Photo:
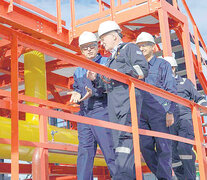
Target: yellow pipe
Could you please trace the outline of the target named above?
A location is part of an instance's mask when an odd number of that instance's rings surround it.
[[[44,54],[41,53],[37,51],[32,51],[24,54],[24,70],[25,90],[25,95],[31,96],[32,97],[36,97],[42,99],[47,99],[47,95],[46,76],[46,68]],[[30,122],[34,124],[38,124],[39,122],[39,115],[34,114],[26,113],[26,121]],[[38,106],[38,104],[30,102],[26,102],[26,104],[34,106]]]
[[[78,144],[78,138],[77,131],[75,130],[70,130],[49,125],[48,128],[48,141],[52,141],[52,138],[51,131],[59,131],[55,134],[54,138],[54,142],[64,143],[68,143],[76,145]],[[28,123],[30,122],[20,120],[19,123],[19,139],[22,140],[34,142],[39,142],[39,126],[34,124]],[[77,156],[75,155],[70,155],[54,153],[49,153],[49,162],[52,163],[74,164],[76,164]],[[11,120],[7,118],[1,117],[0,118],[0,127],[1,125],[0,138],[12,139],[11,138]],[[27,161],[32,161],[32,156],[34,151],[34,147],[32,147],[20,146],[19,152],[20,158],[20,160]],[[11,155],[11,146],[9,145],[4,144],[0,144],[0,159],[10,159]],[[96,158],[94,164],[97,166],[106,166],[105,160],[102,158]]]

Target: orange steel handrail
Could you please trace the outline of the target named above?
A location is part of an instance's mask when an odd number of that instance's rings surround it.
[[[102,18],[106,16],[106,15],[110,15],[111,9],[107,9],[105,10],[100,13],[100,12],[96,14],[85,17],[80,19],[76,21],[76,24],[77,26],[82,24],[93,20],[95,15],[96,18]],[[114,14],[119,11],[123,10],[127,8],[133,7],[136,4],[140,4],[145,3],[149,0],[133,0],[135,1],[130,1],[126,3],[114,7]]]
[[[177,99],[181,99],[185,102],[182,102],[183,105],[186,105],[191,107],[193,104],[193,106],[197,105],[192,102],[188,101],[186,101],[186,100],[176,96],[154,87],[146,84],[147,83],[140,82],[140,81],[130,77],[130,81],[131,79],[134,83],[135,81],[135,86],[138,87],[141,85],[143,86],[140,88],[145,90],[148,88],[151,90],[149,91],[158,95],[164,96],[171,100],[176,97]],[[111,70],[105,67],[99,67],[99,73],[101,68],[103,70],[106,72],[103,74],[111,74],[116,78],[114,79],[120,80],[120,78],[125,79],[124,82],[128,84],[129,82],[129,77],[125,75],[123,75],[117,72],[113,72],[113,70]],[[41,111],[46,112],[46,111],[41,108],[40,108],[35,112],[34,111],[35,108],[36,110],[36,107],[26,107],[27,105],[20,104],[19,107],[21,111],[28,111],[28,109],[31,109],[30,113],[31,112],[33,113],[40,113]],[[16,33],[20,36],[19,41],[20,45],[22,42],[22,41],[28,45],[29,45],[29,43],[33,42],[30,37],[21,38],[21,33],[17,32],[15,32]],[[83,67],[85,65],[90,69],[89,65],[90,66],[91,66],[95,63],[88,63],[84,58],[80,58],[76,57],[77,58],[81,61]],[[57,117],[51,110],[48,110],[50,115],[52,114],[53,115]],[[47,54],[49,49],[45,48],[41,50],[43,51],[47,50]],[[59,50],[59,51],[63,52],[61,54],[65,53],[67,54],[69,52],[65,52],[61,50]],[[86,118],[84,116],[84,120],[87,124]],[[26,41],[27,38],[29,38],[30,40],[30,41]],[[51,47],[50,47],[52,52],[54,49]],[[58,57],[58,58],[67,60],[64,58]],[[207,110],[205,108],[201,107],[201,109]],[[36,44],[34,45],[38,46],[41,44]],[[93,70],[97,71],[97,67]],[[182,101],[175,100],[174,101],[178,102]],[[64,117],[66,116],[60,118],[66,119],[68,119]],[[57,47],[56,51],[57,49],[56,54],[58,51],[58,49]],[[42,45],[48,45],[43,43]],[[165,94],[160,93],[162,94],[159,93],[162,92],[166,94],[164,95]],[[121,129],[119,127],[115,129]],[[76,66],[77,64],[79,62],[76,62]],[[74,56],[76,55],[70,54]],[[44,114],[42,115],[46,115],[48,114]],[[41,48],[41,47],[42,46],[38,47]],[[78,117],[79,119],[81,118],[79,117]],[[118,74],[120,75],[115,75]],[[59,112],[62,113],[64,112]],[[100,125],[99,122],[98,124]],[[13,32],[14,34],[14,30]],[[98,66],[97,64],[96,66]],[[105,127],[104,125],[103,127]],[[25,41],[27,42],[24,42]],[[89,121],[90,123],[90,120]]]
[[[194,19],[189,9],[185,0],[182,0],[182,2],[184,6],[184,8],[185,8],[188,15],[193,25],[196,26],[196,31],[197,29],[198,36],[201,42],[203,48],[207,55],[207,48],[203,39],[201,35],[199,30],[198,29]]]
[[[28,3],[22,0],[10,0],[10,5],[11,3],[12,2],[18,4],[21,6],[33,11],[51,20],[56,22],[57,20],[58,19],[54,16],[48,13],[43,10],[36,7],[31,4]],[[65,26],[66,24],[67,23],[63,20],[61,20],[61,24]],[[12,10],[13,12],[13,9]]]
[[[114,79],[127,84],[129,83],[129,80],[133,80],[131,81],[136,82],[135,86],[143,90],[149,91],[147,90],[149,89],[154,94],[165,98],[189,107],[191,107],[192,102],[187,100],[183,98],[176,98],[179,97],[175,95],[153,86],[136,79],[133,78],[119,72],[117,72],[113,70],[93,62],[89,61],[86,59],[78,56],[71,53],[50,45],[48,44],[26,35],[22,33],[15,31],[3,26],[4,25],[0,25],[1,32],[2,34],[4,33],[8,35],[10,31],[18,35],[19,39],[19,44],[20,44],[24,45],[33,49],[37,49],[39,51],[58,58],[63,60],[64,61],[69,62],[76,65],[77,66],[83,67],[88,69],[99,73],[108,77],[109,76]],[[100,72],[101,69],[104,72]],[[178,99],[183,99],[181,100],[176,100]],[[79,61],[76,60],[78,59]],[[174,98],[169,98],[172,97]]]
[[[18,112],[28,112],[41,115],[40,122],[40,130],[44,133],[40,137],[40,144],[44,146],[44,149],[48,147],[46,132],[46,117],[50,116],[68,120],[78,122],[104,127],[117,130],[120,130],[133,133],[133,141],[134,145],[139,146],[139,134],[165,138],[168,136],[167,139],[177,140],[191,144],[196,144],[198,154],[199,166],[201,177],[203,179],[207,177],[205,168],[206,158],[203,151],[204,147],[202,146],[203,138],[199,119],[199,108],[204,112],[207,112],[207,108],[200,106],[195,103],[160,89],[131,77],[107,68],[90,61],[58,48],[50,45],[32,37],[6,27],[0,24],[0,35],[6,39],[10,40],[12,34],[13,39],[12,44],[12,61],[15,63],[11,63],[12,71],[11,70],[12,88],[11,96],[10,94],[4,90],[0,91],[0,94],[7,97],[11,97],[13,103],[4,100],[0,100],[1,107],[11,109],[13,114],[12,117],[13,134],[11,138],[11,145],[13,142],[14,146],[12,152],[13,160],[17,160],[19,156],[18,153],[18,146],[20,141],[18,139]],[[18,39],[18,44],[34,49],[67,62],[89,69],[129,85],[129,92],[132,117],[132,127],[117,124],[98,120],[93,120],[90,118],[82,117],[73,114],[47,109],[47,107],[34,107],[18,103],[19,100],[28,99],[31,101],[36,101],[37,99],[23,95],[18,97],[18,66],[16,54],[17,54],[17,37]],[[195,134],[195,141],[163,133],[153,131],[138,129],[137,122],[135,96],[134,91],[136,87],[162,97],[181,104],[191,108],[193,116],[192,115]],[[164,0],[160,0],[161,4],[159,11],[161,22],[161,35],[167,35],[167,29],[168,24],[167,20],[168,16],[173,16],[178,19],[181,18],[184,25],[183,28],[183,32],[184,46],[189,43],[188,31],[186,18],[179,13],[176,16],[175,8],[168,4]],[[135,5],[139,1],[135,0],[127,4],[112,8],[111,11],[115,16],[116,11]],[[139,149],[136,149],[135,158],[136,173],[141,172],[140,159],[140,153]],[[18,162],[12,161],[13,170],[12,171],[12,179],[18,179]],[[71,12],[73,17],[71,23],[73,23],[72,38],[74,37],[75,26],[74,1],[72,1]],[[185,46],[184,51],[187,58],[192,59],[190,51]],[[190,64],[186,64],[188,74],[192,68]],[[49,106],[49,101],[42,102],[43,106]],[[164,48],[164,54],[170,54],[171,52]],[[167,44],[169,44],[169,38],[166,38]],[[137,179],[142,179],[137,173]],[[192,77],[192,71],[189,75]],[[45,159],[43,163],[47,163]],[[102,14],[106,12],[105,10]],[[60,148],[64,149],[62,146]]]
[[[45,43],[45,45],[46,45],[46,44]],[[41,48],[40,47],[40,49],[41,49]]]
[[[19,110],[22,112],[28,112],[30,113],[53,117],[67,120],[76,122],[88,124],[96,126],[99,126],[107,128],[116,130],[120,130],[125,131],[130,133],[132,132],[132,128],[128,126],[120,125],[115,123],[107,122],[105,124],[105,121],[92,119],[93,118],[88,118],[64,112],[59,112],[55,110],[36,107],[34,108],[28,105],[22,104],[19,103]],[[167,134],[163,133],[159,133],[161,132],[147,130],[139,129],[139,133],[143,135],[146,135],[158,137],[162,137],[165,135]],[[178,138],[178,136],[168,134],[167,138],[166,135],[165,138],[173,140],[177,140],[179,139],[180,142],[186,142],[186,143],[194,145],[195,143],[194,141],[186,138],[180,137]],[[11,102],[7,101],[0,100],[1,107],[4,108],[10,109],[10,103]],[[207,108],[198,106],[200,107],[198,108],[204,108],[206,112]],[[31,144],[30,142],[30,147],[32,144],[36,144],[36,142],[32,142]],[[0,140],[1,144],[5,142],[2,140]],[[22,145],[25,145],[27,141],[22,141],[20,142],[26,142]],[[48,145],[48,143],[39,143],[42,144]],[[53,149],[55,149],[54,146]]]
[[[200,40],[205,53],[207,54],[207,49],[204,41],[203,40],[201,35],[196,24],[192,15],[189,9],[185,0],[182,0],[182,2],[187,13],[193,26],[193,30],[195,38],[194,39],[195,42],[197,55],[198,67],[199,72],[202,72],[202,67],[201,56],[200,51],[199,38]]]

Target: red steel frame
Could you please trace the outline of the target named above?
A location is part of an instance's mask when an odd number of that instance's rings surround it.
[[[77,151],[77,147],[70,145],[64,145],[49,143],[47,140],[47,117],[51,116],[71,121],[84,123],[133,133],[133,137],[135,156],[136,178],[142,180],[141,157],[139,146],[139,134],[151,136],[162,137],[191,144],[196,146],[198,158],[200,175],[201,179],[207,179],[207,164],[204,140],[202,133],[200,114],[200,110],[207,113],[207,108],[198,105],[192,102],[128,76],[89,61],[79,56],[56,47],[50,44],[55,43],[70,49],[76,51],[75,45],[77,45],[77,37],[86,29],[93,32],[97,31],[99,24],[106,20],[112,19],[117,21],[123,28],[123,35],[131,34],[125,39],[133,40],[140,31],[132,31],[126,30],[123,25],[135,19],[149,15],[156,17],[159,21],[159,28],[155,28],[154,34],[161,33],[163,48],[163,53],[166,57],[172,54],[169,30],[175,28],[176,33],[183,46],[185,57],[187,75],[195,84],[195,78],[194,67],[205,92],[207,92],[206,81],[203,76],[201,66],[198,39],[207,53],[207,49],[195,23],[193,20],[196,45],[198,54],[198,61],[193,55],[190,49],[190,45],[189,32],[187,18],[178,10],[176,1],[174,0],[174,7],[170,5],[164,0],[150,1],[152,0],[136,0],[130,1],[124,4],[119,0],[117,7],[112,0],[109,5],[99,0],[99,13],[76,21],[75,16],[74,0],[71,0],[71,25],[72,29],[70,31],[62,27],[61,13],[60,8],[60,1],[57,0],[57,23],[52,22],[33,14],[14,5],[12,0],[9,3],[5,1],[0,1],[0,22],[13,26],[13,29],[0,24],[0,36],[11,43],[11,71],[8,72],[11,76],[11,93],[4,90],[0,90],[0,95],[7,98],[0,101],[1,107],[6,109],[11,110],[11,141],[7,139],[0,139],[0,143],[7,144],[11,144],[11,169],[12,179],[18,180],[19,176],[19,145],[24,146],[32,146],[36,147],[36,155],[42,154],[34,163],[34,169],[41,168],[39,174],[33,174],[34,179],[48,179],[48,149],[55,149],[73,151]],[[71,110],[71,107],[57,102],[53,102],[25,96],[18,92],[19,75],[18,50],[19,45],[30,49],[34,49],[58,59],[65,63],[83,67],[119,81],[129,85],[129,91],[132,119],[132,127],[106,122],[99,120],[94,120],[69,113],[52,110],[49,108],[60,108],[64,110]],[[147,91],[191,108],[192,110],[192,116],[195,135],[195,141],[180,137],[163,133],[147,130],[139,129],[137,125],[138,123],[136,111],[135,91],[135,87]],[[39,143],[18,140],[18,112],[28,112],[40,115],[39,131],[40,137]],[[25,101],[35,102],[41,105],[41,107],[32,107],[20,102]],[[14,2],[30,7],[30,5],[20,0],[14,0]],[[182,0],[189,14],[190,12],[184,0]],[[29,35],[14,29],[19,29],[31,35]],[[36,28],[37,20],[39,25],[40,29]],[[42,10],[34,9],[41,14]],[[93,18],[98,20],[89,23]],[[135,6],[142,3],[146,3],[141,6]],[[120,11],[128,8],[128,10],[121,12]],[[104,7],[110,8],[105,10]],[[111,14],[110,17],[105,15]],[[44,30],[40,30],[42,26]],[[192,21],[192,15],[190,14],[191,19]]]

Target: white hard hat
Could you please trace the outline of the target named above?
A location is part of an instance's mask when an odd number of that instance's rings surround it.
[[[95,34],[91,32],[85,31],[79,36],[79,46],[80,46],[87,43],[93,42],[97,42],[97,38]]]
[[[114,21],[106,21],[104,22],[99,25],[98,31],[98,35],[100,38],[103,34],[113,31],[117,31],[121,32],[122,31],[118,24]]]
[[[176,61],[174,57],[168,56],[163,58],[165,59],[165,60],[169,62],[172,67],[177,67],[178,66]]]
[[[137,37],[136,42],[136,44],[142,42],[151,42],[155,44],[154,38],[153,37],[150,33],[144,32],[143,32]]]

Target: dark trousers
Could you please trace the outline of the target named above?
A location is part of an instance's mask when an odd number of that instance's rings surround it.
[[[108,167],[110,171],[111,176],[115,176],[113,175],[116,174],[115,160],[115,156],[113,148],[113,144],[111,130],[109,129],[104,128],[85,124],[78,123],[78,136],[79,142],[78,151],[77,168],[77,172],[78,180],[93,180],[93,167],[94,159],[96,152],[97,148],[97,144],[99,144],[100,148],[101,149]],[[82,112],[83,114],[82,115],[96,119],[98,119],[108,121],[108,109],[106,108],[101,107],[87,112]]]
[[[146,163],[149,168],[155,175],[158,179],[169,180],[173,179],[172,178],[172,153],[171,140],[156,137],[140,135],[140,145],[141,151]],[[140,128],[150,130],[167,133],[170,133],[169,129],[166,125],[166,113],[164,109],[160,104],[156,102],[152,103],[145,103],[143,100],[141,115],[140,124]]]
[[[115,154],[115,164],[117,168],[117,173],[113,178],[113,180],[133,180],[136,178],[135,173],[134,152],[132,134],[127,132],[112,130],[114,146]],[[124,89],[124,85],[123,87],[119,87],[115,88],[112,92],[108,93],[108,99],[109,117],[110,121],[114,123],[131,126],[131,117],[130,108],[129,93],[128,88]],[[139,120],[141,110],[142,100],[139,90],[136,89],[136,98],[137,108],[138,118]]]
[[[172,157],[172,163],[173,169],[176,175],[179,180],[194,180],[196,179],[196,175],[195,158],[196,160],[195,154],[193,150],[193,145],[180,142],[176,141],[173,141],[172,147],[173,151],[172,152],[173,156]],[[194,140],[194,134],[191,116],[191,114],[182,116],[177,116],[177,113],[175,116],[175,121],[174,125],[170,128],[171,134],[175,135]]]

